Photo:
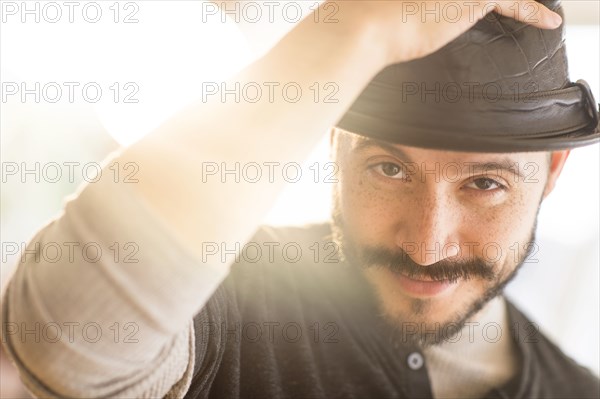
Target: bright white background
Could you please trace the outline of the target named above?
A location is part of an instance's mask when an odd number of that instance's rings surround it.
[[[22,23],[17,19],[7,19],[0,27],[0,77],[3,82],[17,81],[64,82],[135,82],[139,87],[138,104],[116,104],[112,101],[47,104],[11,100],[1,103],[1,162],[97,162],[120,144],[127,145],[150,131],[162,121],[199,95],[203,81],[219,80],[231,75],[274,44],[293,24],[282,21],[264,26],[245,24],[240,27],[211,18],[205,23],[198,23],[202,8],[200,1],[138,1],[137,24],[116,24],[106,17],[98,23]],[[539,263],[527,265],[507,292],[530,317],[568,353],[597,373],[599,369],[599,205],[600,201],[599,150],[598,145],[573,151],[555,191],[543,205],[538,225]],[[73,183],[22,183],[13,179],[1,185],[1,224],[2,242],[24,242],[46,221],[61,209],[64,196],[74,191],[81,180],[80,174]],[[586,78],[596,98],[600,101],[600,38],[598,1],[569,1],[567,5],[567,39],[571,79]],[[297,224],[324,220],[329,216],[330,184],[310,184],[306,178],[301,183],[290,185],[265,222],[278,225]],[[306,164],[328,161],[327,137],[324,131],[323,140]],[[3,282],[14,264],[14,257],[1,256]],[[317,2],[305,2],[306,9]]]

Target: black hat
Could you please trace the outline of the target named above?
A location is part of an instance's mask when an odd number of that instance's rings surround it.
[[[465,33],[435,53],[420,59],[387,67],[372,80],[336,126],[357,134],[395,143],[418,147],[462,151],[491,152],[519,152],[561,150],[591,144],[600,141],[600,128],[598,108],[587,82],[580,80],[574,83],[569,80],[568,68],[564,38],[564,24],[556,30],[544,30],[492,12]],[[539,2],[564,16],[559,0]]]

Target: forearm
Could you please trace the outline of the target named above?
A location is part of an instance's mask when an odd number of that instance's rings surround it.
[[[282,86],[292,81],[304,90],[298,102],[293,103],[276,96],[272,103],[266,94],[255,104],[243,100],[237,104],[230,95],[227,102],[221,102],[220,96],[209,103],[197,102],[171,120],[151,135],[127,150],[121,157],[122,162],[134,161],[140,166],[139,183],[134,186],[193,251],[200,251],[204,242],[242,243],[249,237],[274,202],[285,182],[279,175],[271,181],[265,177],[256,183],[236,182],[231,177],[225,181],[215,176],[208,178],[202,175],[203,163],[212,161],[231,169],[236,163],[301,162],[318,141],[337,120],[370,79],[384,64],[385,53],[382,45],[377,44],[376,30],[365,21],[360,24],[353,24],[352,10],[341,7],[338,24],[315,23],[310,15],[264,57],[230,80],[228,88],[235,84],[275,82]],[[339,90],[335,95],[336,103],[317,102],[308,88],[317,83],[321,87],[331,81]]]

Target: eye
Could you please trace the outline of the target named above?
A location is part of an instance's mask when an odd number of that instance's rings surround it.
[[[408,177],[403,169],[400,165],[394,163],[388,162],[385,162],[378,164],[373,167],[376,172],[386,177],[399,180],[406,180]]]
[[[478,178],[473,180],[473,181],[466,185],[466,187],[482,191],[493,191],[499,189],[505,189],[505,186],[493,179],[489,178]]]

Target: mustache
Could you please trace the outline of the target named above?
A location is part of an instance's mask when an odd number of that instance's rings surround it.
[[[424,280],[429,279],[435,281],[446,281],[455,282],[460,279],[468,280],[474,278],[479,278],[490,281],[494,280],[497,276],[493,269],[493,265],[482,259],[478,258],[456,261],[452,261],[445,259],[428,266],[420,265],[413,261],[406,251],[400,249],[393,251],[380,247],[363,247],[359,258],[360,264],[367,268],[378,267],[383,267],[395,273],[398,273],[410,278]]]

